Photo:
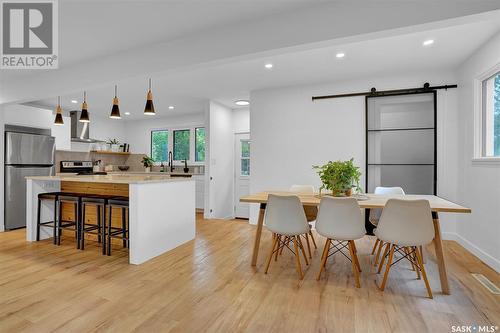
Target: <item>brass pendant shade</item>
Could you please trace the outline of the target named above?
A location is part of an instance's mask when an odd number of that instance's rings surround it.
[[[121,119],[121,117],[119,107],[119,101],[117,97],[117,87],[115,84],[115,96],[113,99],[113,104],[110,116],[110,118],[115,119]]]
[[[56,114],[54,122],[54,125],[64,125],[64,123],[62,115],[62,109],[60,105],[60,96],[58,96],[58,104],[56,110]]]
[[[147,99],[144,111],[144,114],[149,115],[155,115],[155,111],[153,103],[153,98],[151,88],[151,79],[149,79],[149,89],[147,93]]]
[[[84,100],[82,104],[82,109],[81,114],[79,120],[79,122],[88,123],[90,122],[88,111],[88,108],[86,100],[86,92],[84,92]]]

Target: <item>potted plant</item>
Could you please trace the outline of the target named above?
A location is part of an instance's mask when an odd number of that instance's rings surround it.
[[[313,169],[316,169],[319,176],[322,182],[322,186],[320,188],[320,194],[322,190],[329,190],[333,196],[351,196],[353,186],[357,192],[361,191],[360,185],[359,185],[361,174],[358,167],[354,165],[352,157],[349,161],[330,161],[326,164],[321,166],[313,166]]]
[[[107,142],[110,147],[110,150],[113,152],[119,152],[119,147],[120,149],[119,142],[117,139],[108,139],[108,142]]]
[[[151,157],[147,156],[144,156],[142,160],[142,162],[145,168],[145,172],[150,172],[151,170],[152,164],[153,166],[154,161]]]

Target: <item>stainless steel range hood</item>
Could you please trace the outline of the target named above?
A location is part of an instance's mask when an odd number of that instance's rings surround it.
[[[71,142],[83,142],[88,143],[103,142],[99,140],[89,138],[90,123],[79,122],[81,111],[70,111],[71,123]]]

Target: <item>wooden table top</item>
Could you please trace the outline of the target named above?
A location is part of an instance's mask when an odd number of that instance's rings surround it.
[[[392,195],[388,196],[384,195],[368,194],[362,194],[369,199],[362,200],[358,200],[358,203],[361,208],[383,208],[385,205],[388,199],[392,198],[412,200],[420,199],[424,199],[429,201],[432,211],[439,212],[471,213],[471,209],[457,204],[433,195]],[[266,191],[240,197],[240,202],[249,203],[267,203],[268,194],[285,195],[297,195],[304,206],[318,206],[320,202],[319,194],[309,194],[281,191]]]

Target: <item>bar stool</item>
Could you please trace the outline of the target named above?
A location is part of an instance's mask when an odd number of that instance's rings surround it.
[[[102,254],[104,255],[107,253],[106,248],[106,207],[110,198],[114,198],[114,196],[93,194],[84,194],[81,199],[82,211],[82,219],[80,225],[80,249],[84,251],[85,243],[85,234],[92,234],[97,235],[98,243],[102,243]],[[97,224],[87,223],[86,218],[86,211],[87,206],[94,206],[96,209],[96,219]]]
[[[123,243],[123,247],[126,248],[129,244],[129,228],[128,224],[129,218],[129,197],[114,197],[108,200],[107,208],[109,211],[107,225],[107,231],[106,235],[107,255],[110,256],[111,254],[111,238],[122,239]],[[122,227],[112,227],[112,212],[113,208],[121,208]]]
[[[49,192],[47,193],[42,193],[38,194],[37,218],[36,239],[38,241],[40,241],[40,232],[41,226],[53,228],[53,240],[54,246],[57,242],[58,237],[57,232],[57,199],[60,192]],[[44,200],[49,200],[53,201],[54,207],[54,215],[52,221],[41,222],[41,205]]]
[[[60,245],[61,240],[62,230],[70,230],[75,231],[75,237],[77,245],[77,249],[81,248],[80,247],[80,224],[81,218],[80,214],[81,210],[81,200],[82,194],[65,192],[60,192],[56,200],[58,208],[57,231],[57,245]],[[74,220],[62,220],[62,203],[68,203],[74,205],[74,213],[75,217]]]

